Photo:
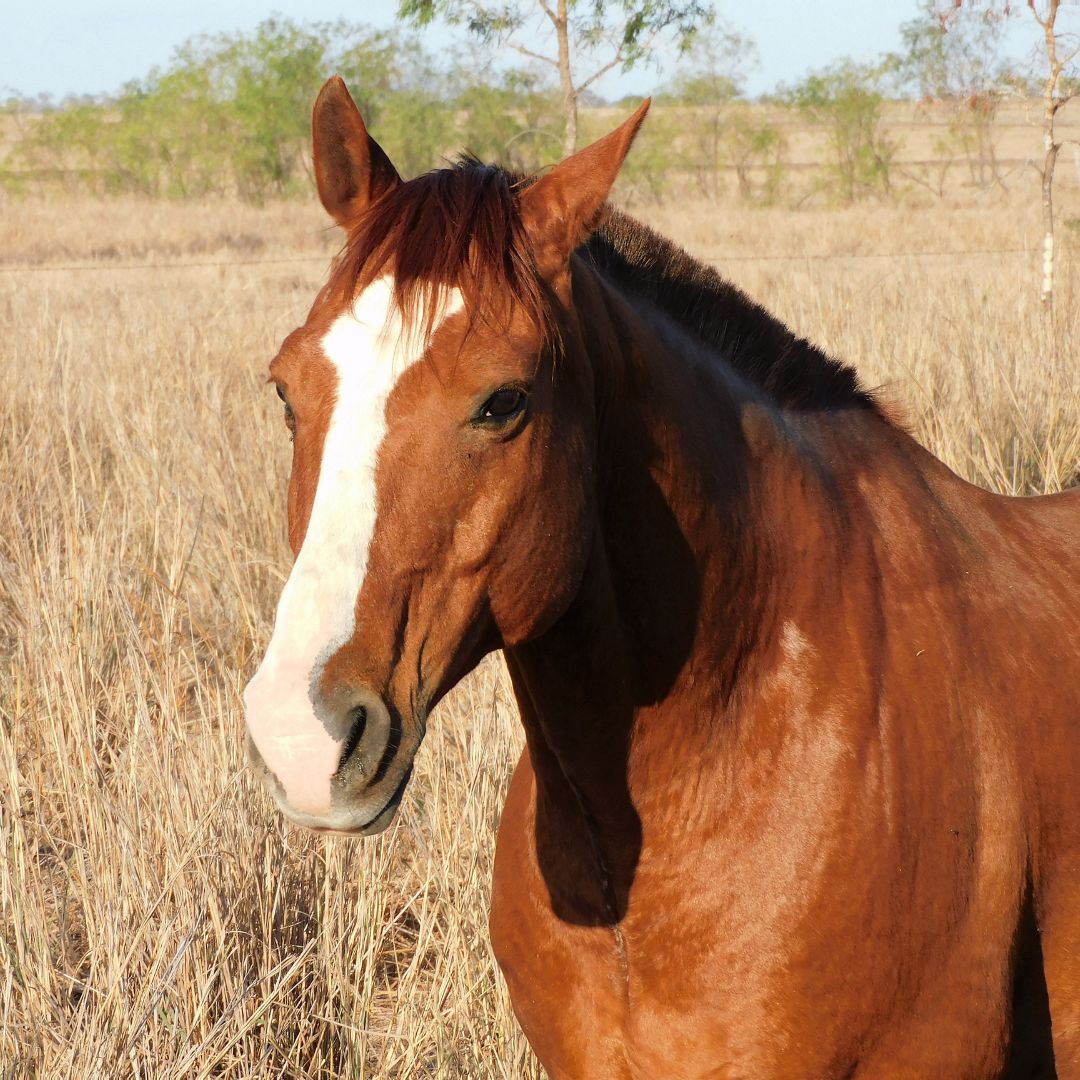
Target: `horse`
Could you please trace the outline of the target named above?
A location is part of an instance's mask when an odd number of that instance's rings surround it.
[[[649,102],[608,135],[537,176],[516,176],[468,157],[406,182],[370,134],[342,80],[323,87],[312,115],[318,196],[346,240],[304,324],[287,336],[269,368],[294,443],[286,519],[294,560],[263,661],[245,691],[249,759],[283,814],[303,827],[362,836],[384,830],[396,814],[433,706],[489,652],[502,649],[526,736],[498,828],[489,922],[492,945],[522,1029],[552,1079],[1080,1077],[1080,492],[1010,499],[967,484],[917,443],[852,370],[796,335],[716,273],[607,202]]]

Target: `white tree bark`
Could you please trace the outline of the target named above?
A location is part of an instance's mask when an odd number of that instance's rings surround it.
[[[1055,121],[1057,112],[1067,99],[1058,95],[1059,80],[1066,63],[1074,57],[1075,53],[1065,58],[1059,56],[1055,25],[1061,0],[1048,0],[1045,18],[1040,15],[1035,3],[1029,4],[1044,33],[1048,70],[1043,90],[1043,128],[1044,160],[1042,170],[1043,238],[1043,252],[1041,301],[1046,312],[1052,311],[1054,287],[1055,255],[1053,192],[1054,171],[1060,146],[1055,137]]]

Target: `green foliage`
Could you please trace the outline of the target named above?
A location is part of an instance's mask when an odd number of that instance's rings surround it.
[[[740,104],[729,113],[725,144],[728,159],[735,172],[739,195],[744,201],[772,204],[779,200],[784,186],[787,142],[781,130],[767,121],[757,119],[754,110],[746,104]]]
[[[510,71],[502,74],[496,83],[466,85],[456,98],[456,104],[464,118],[459,132],[462,146],[482,160],[495,162],[518,172],[534,172],[559,156],[561,124],[560,106],[553,89],[533,72]]]
[[[830,160],[827,169],[827,180],[830,192],[838,201],[849,203],[868,195],[887,195],[891,193],[891,171],[898,144],[881,130],[883,96],[879,88],[883,72],[880,66],[869,66],[846,60],[810,76],[784,93],[784,100],[810,120],[824,128],[827,135]]]
[[[25,137],[25,120],[31,106],[29,102],[17,96],[13,95],[0,102],[0,181],[0,192],[15,195],[22,194],[27,188],[27,177],[21,169],[11,167],[13,163],[9,149],[11,145],[17,146]]]
[[[402,176],[407,177],[416,175],[435,167],[456,142],[454,131],[454,111],[447,102],[418,88],[408,88],[388,95],[378,113],[378,119],[369,126]]]
[[[250,32],[195,37],[178,48],[168,64],[126,85],[112,98],[67,101],[61,106],[13,101],[2,106],[11,130],[22,132],[0,167],[0,184],[11,192],[57,182],[104,193],[123,192],[174,198],[237,194],[251,202],[310,192],[310,109],[325,76],[337,70],[345,77],[371,130],[405,177],[431,169],[460,147],[521,173],[535,172],[559,158],[563,122],[561,94],[543,68],[482,73],[485,59],[470,55],[435,59],[414,36],[346,23],[303,23],[272,17]],[[735,169],[744,198],[768,201],[778,190],[784,140],[751,109],[732,106],[754,57],[751,43],[721,28],[700,35],[665,97],[680,108],[654,111],[619,177],[624,198],[654,200],[666,195],[675,176],[689,167],[714,180],[719,171]],[[615,111],[595,110],[582,117],[588,139],[605,134],[641,101],[635,98]]]
[[[756,63],[756,50],[752,41],[724,26],[715,26],[700,34],[670,85],[659,96],[659,100],[681,106],[682,140],[684,165],[695,176],[701,194],[718,199],[727,189],[722,179],[725,169],[734,170],[739,196],[752,202],[772,202],[778,197],[782,181],[786,143],[780,131],[744,102],[738,102],[748,72]]]
[[[336,70],[346,78],[372,129],[382,137],[404,171],[429,169],[453,138],[453,117],[447,103],[438,97],[440,86],[434,65],[414,40],[344,22],[303,25],[276,17],[262,22],[252,34],[226,34],[196,38],[179,47],[169,65],[125,86],[112,101],[81,103],[44,115],[20,147],[27,167],[95,185],[99,189],[181,197],[232,191],[254,201],[307,188],[311,106],[326,75]]]
[[[602,0],[568,0],[567,7],[571,32],[579,50],[586,52],[612,46],[616,47],[624,72],[651,55],[656,36],[663,31],[671,31],[682,51],[689,47],[700,27],[709,23],[713,17],[712,5],[696,0],[620,0],[606,3]],[[418,26],[425,26],[440,18],[454,26],[461,26],[485,42],[505,41],[512,35],[530,27],[543,12],[536,0],[400,0],[398,12],[400,18]]]

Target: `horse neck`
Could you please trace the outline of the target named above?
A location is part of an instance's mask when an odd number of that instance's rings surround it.
[[[783,581],[775,527],[763,528],[761,490],[769,489],[769,501],[785,500],[785,513],[799,513],[806,487],[784,464],[791,455],[776,414],[679,329],[663,324],[660,315],[644,316],[591,272],[575,281],[579,304],[588,305],[583,353],[593,365],[598,419],[598,511],[592,553],[579,593],[564,616],[541,638],[507,652],[537,783],[537,843],[552,845],[544,872],[557,910],[572,921],[610,922],[621,917],[642,844],[643,816],[661,787],[679,787],[680,764],[716,751],[717,737],[741,681],[751,678],[756,657],[768,649]]]

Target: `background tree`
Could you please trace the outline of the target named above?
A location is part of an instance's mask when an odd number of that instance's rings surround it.
[[[690,143],[687,163],[696,176],[701,193],[714,198],[719,194],[724,142],[727,128],[726,108],[741,93],[747,67],[755,60],[753,43],[723,26],[715,24],[695,37],[692,48],[688,50],[673,79],[658,97],[658,102],[682,106],[686,141]]]
[[[1001,55],[1004,21],[972,8],[957,10],[948,22],[943,21],[937,0],[921,0],[918,17],[900,25],[903,51],[886,58],[902,93],[918,97],[929,114],[944,112],[948,119],[947,137],[934,140],[934,149],[945,162],[962,155],[967,161],[972,181],[981,187],[1002,182],[996,159],[996,130],[994,122],[1011,74]]]
[[[698,29],[712,21],[712,4],[698,0],[599,0],[400,0],[399,16],[420,27],[440,18],[452,25],[463,26],[486,42],[497,42],[557,71],[564,117],[563,156],[577,149],[579,97],[615,67],[626,71],[652,56],[663,37],[673,38],[682,50],[688,47]],[[535,45],[535,35],[553,37],[553,51],[542,52]],[[583,74],[581,65],[588,65],[589,71]]]
[[[1040,170],[1043,219],[1043,257],[1041,298],[1045,310],[1049,313],[1053,307],[1055,252],[1053,184],[1056,163],[1062,144],[1057,138],[1055,128],[1058,111],[1078,92],[1076,65],[1080,52],[1080,27],[1063,25],[1061,0],[1027,0],[1027,7],[1039,27],[1045,66],[1041,83],[1044,159]],[[965,9],[975,6],[971,0],[952,0],[952,9],[942,11],[940,16],[944,27],[951,28]],[[1006,17],[1012,12],[1008,0],[1004,0],[999,14]],[[991,17],[997,9],[991,9],[984,17]]]
[[[700,31],[668,86],[657,101],[681,106],[680,124],[682,141],[689,144],[686,163],[696,175],[700,191],[711,198],[718,198],[724,189],[721,178],[724,167],[734,169],[739,196],[748,201],[760,197],[769,202],[776,196],[780,181],[785,142],[778,128],[770,123],[762,106],[752,106],[742,98],[746,77],[757,62],[755,42],[721,23]],[[755,182],[763,174],[764,178],[760,185]]]
[[[781,98],[825,130],[831,159],[827,167],[827,177],[836,197],[842,202],[850,203],[866,195],[891,195],[891,171],[898,144],[882,131],[881,124],[884,99],[880,86],[885,70],[882,65],[864,65],[851,60],[843,60],[819,72],[810,75],[797,85],[784,91]]]
[[[509,169],[521,172],[535,172],[551,155],[552,149],[561,143],[559,105],[549,83],[536,71],[512,69],[494,74],[488,80],[476,81],[472,71],[458,71],[462,87],[454,99],[461,120],[460,141],[467,151],[486,161],[497,161]]]

